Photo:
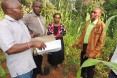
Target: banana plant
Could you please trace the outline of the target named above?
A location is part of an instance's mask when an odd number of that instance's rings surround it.
[[[105,32],[106,31],[108,30],[108,25],[109,27],[110,23],[112,20],[113,19],[117,17],[117,15],[113,15],[115,16],[112,16],[107,20],[105,24],[106,24]]]
[[[81,69],[84,67],[87,67],[95,65],[99,63],[101,63],[105,65],[114,69],[115,69],[116,72],[117,70],[117,64],[115,63],[104,61],[96,59],[89,59],[85,61],[82,65],[77,73],[77,78],[80,78],[81,73]]]

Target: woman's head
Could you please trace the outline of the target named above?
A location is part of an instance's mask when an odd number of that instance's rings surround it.
[[[53,16],[54,22],[59,23],[59,22],[61,18],[61,14],[59,13],[55,13]]]

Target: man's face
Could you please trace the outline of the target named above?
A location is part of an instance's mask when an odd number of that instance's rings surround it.
[[[21,5],[18,1],[16,1],[13,6],[10,7],[10,8],[12,12],[12,16],[16,19],[14,20],[18,20],[22,18],[23,17],[23,13]]]
[[[97,8],[96,8],[92,10],[90,14],[91,18],[90,16],[91,20],[94,20],[100,18],[101,14],[101,10]]]
[[[35,14],[38,15],[41,13],[42,8],[42,4],[38,3],[40,2],[35,2],[32,7]]]

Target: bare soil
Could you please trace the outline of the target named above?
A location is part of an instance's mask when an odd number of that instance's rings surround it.
[[[68,71],[68,74],[67,72],[66,77],[63,75],[64,71],[64,69],[52,69],[50,73],[48,75],[44,75],[38,74],[37,77],[38,78],[76,78],[76,72],[78,71],[73,67],[69,68],[73,70],[70,71]],[[6,73],[7,78],[11,78],[11,77],[9,73]],[[2,67],[5,69],[7,69],[6,65],[2,64]],[[75,69],[75,72],[74,70]],[[1,78],[1,77],[0,76],[0,78]]]
[[[77,68],[76,66],[62,66],[56,69],[51,68],[51,70],[49,74],[47,75],[42,75],[38,74],[37,77],[38,78],[76,78]],[[0,63],[1,66],[5,69],[7,78],[11,78],[10,73],[9,75],[8,70],[5,62],[1,62],[3,63]],[[1,51],[0,50],[0,55],[2,55]],[[1,77],[0,76],[0,78],[1,78]]]

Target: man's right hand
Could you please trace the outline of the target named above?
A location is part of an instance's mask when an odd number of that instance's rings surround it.
[[[46,48],[46,44],[44,42],[40,41],[32,41],[29,43],[33,46],[31,47],[35,47],[41,50]]]
[[[22,52],[30,48],[37,48],[41,50],[46,48],[46,44],[44,42],[40,41],[29,41],[31,42],[27,42],[19,44],[14,44],[11,48],[6,51],[7,54],[13,54]]]

